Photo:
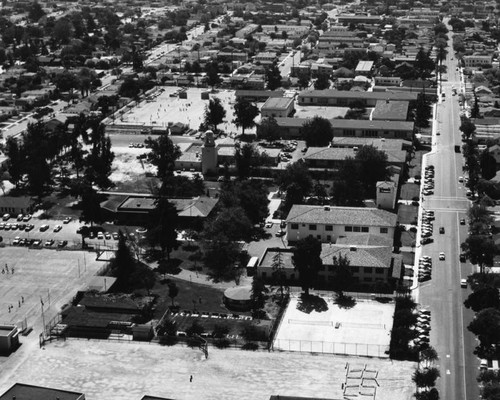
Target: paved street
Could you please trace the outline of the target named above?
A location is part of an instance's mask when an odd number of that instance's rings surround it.
[[[458,181],[458,177],[462,175],[463,155],[454,152],[454,145],[461,145],[461,138],[458,96],[452,96],[452,87],[460,88],[460,76],[456,70],[457,62],[453,58],[452,42],[450,37],[448,56],[444,64],[448,66],[447,81],[443,81],[443,90],[445,97],[440,99],[437,111],[437,130],[441,135],[433,135],[433,150],[427,156],[427,164],[435,165],[435,195],[426,198],[422,204],[423,208],[435,211],[434,233],[434,243],[423,247],[422,255],[431,255],[433,262],[432,279],[419,287],[419,302],[432,312],[431,329],[431,343],[438,351],[441,376],[438,382],[441,399],[477,399],[479,394],[476,380],[478,361],[473,352],[475,345],[475,338],[466,328],[473,317],[473,313],[463,307],[463,302],[468,295],[469,289],[460,288],[460,278],[466,278],[472,271],[472,266],[467,263],[459,263],[460,244],[466,239],[467,227],[459,224],[459,220],[466,217],[466,212],[470,203],[465,196],[465,188]],[[442,250],[446,256],[446,261],[439,261],[438,256]],[[438,234],[440,226],[445,227],[445,234]]]

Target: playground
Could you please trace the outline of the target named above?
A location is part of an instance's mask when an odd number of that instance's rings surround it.
[[[202,99],[202,93],[209,92],[209,89],[192,88],[182,89],[178,87],[172,87],[166,86],[148,95],[147,99],[143,100],[138,104],[133,103],[125,108],[123,114],[120,110],[114,121],[114,125],[119,126],[136,126],[141,125],[145,127],[154,127],[166,129],[170,124],[181,123],[187,125],[190,129],[197,130],[204,119],[205,107],[210,101]],[[234,112],[235,94],[234,90],[216,90],[218,91],[209,93],[209,98],[219,98],[226,111],[226,116],[224,120],[218,127],[221,130],[228,134],[237,134],[241,133],[241,128],[236,127],[233,122],[234,116]],[[246,130],[247,133],[255,132],[255,128]],[[181,92],[185,93],[185,96],[179,97]],[[259,117],[257,117],[255,122],[259,122]]]
[[[47,344],[44,349],[33,349],[29,356],[19,359],[19,363],[0,373],[0,393],[7,389],[14,381],[83,392],[87,400],[139,400],[145,395],[191,400],[233,400],[239,398],[250,400],[268,400],[271,395],[281,395],[340,399],[345,393],[361,395],[367,400],[411,400],[414,388],[410,377],[415,367],[415,363],[375,359],[364,360],[321,355],[229,349],[219,350],[210,345],[208,359],[200,350],[181,346],[163,347],[156,344],[69,339],[64,341]]]
[[[351,308],[341,307],[335,303],[332,297],[323,297],[314,295],[309,300],[310,304],[304,304],[300,297],[292,296],[277,333],[273,345],[274,350],[279,350],[364,356],[387,358],[388,354],[394,311],[394,303],[382,303],[369,300],[357,301]]]

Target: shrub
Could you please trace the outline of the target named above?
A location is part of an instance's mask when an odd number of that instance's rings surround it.
[[[161,345],[168,346],[172,346],[178,343],[178,338],[175,336],[159,336],[159,344]]]
[[[251,342],[247,342],[241,347],[243,351],[244,350],[255,351],[259,348],[258,344]]]
[[[213,334],[214,338],[222,338],[227,334],[229,333],[229,328],[227,325],[223,324],[215,324],[214,328],[213,329]]]
[[[269,338],[267,338],[267,334],[264,330],[253,325],[247,325],[241,332],[241,334],[245,340],[250,341],[265,341]]]
[[[214,346],[217,348],[221,349],[228,348],[230,345],[230,341],[226,339],[218,339],[214,341]]]
[[[199,335],[204,332],[204,328],[199,322],[195,320],[192,324],[186,331],[186,333],[189,335],[187,336]]]

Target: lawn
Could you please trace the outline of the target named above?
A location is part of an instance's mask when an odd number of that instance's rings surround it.
[[[398,211],[398,223],[401,224],[413,224],[417,222],[418,208],[417,206],[409,205],[399,204]]]

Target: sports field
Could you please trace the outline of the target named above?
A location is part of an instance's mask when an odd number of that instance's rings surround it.
[[[61,251],[49,249],[31,249],[20,247],[7,246],[0,249],[0,323],[16,324],[22,328],[26,322],[28,326],[34,325],[36,320],[40,320],[42,301],[44,308],[44,316],[46,321],[55,316],[62,306],[75,295],[78,289],[86,287],[86,283],[104,263],[95,260],[95,253],[65,250]]]
[[[300,299],[292,296],[274,341],[274,349],[293,351],[328,353],[360,356],[387,357],[386,351],[389,347],[394,309],[394,304],[388,303],[384,304],[374,301],[359,301],[351,308],[342,308],[335,304],[331,297],[317,298],[321,303],[321,308],[318,312],[318,307],[312,311],[306,312],[299,309]]]
[[[362,370],[370,370],[378,385],[375,397],[362,397],[367,400],[411,400],[414,387],[410,378],[416,364],[408,362],[392,362],[388,360],[349,358],[327,355],[314,356],[307,354],[259,351],[252,352],[235,349],[218,350],[209,346],[209,356],[206,360],[200,350],[180,346],[168,347],[137,343],[116,343],[107,341],[67,340],[46,345],[44,350],[36,348],[25,360],[7,371],[0,372],[0,394],[14,382],[33,384],[83,392],[88,400],[139,400],[146,394],[176,399],[195,400],[232,400],[236,399],[255,400],[268,400],[271,394],[336,399],[343,398],[342,384],[349,386],[349,393],[367,391],[367,378],[361,388],[362,380],[352,378]],[[193,382],[189,379],[192,374]]]
[[[120,117],[115,120],[115,124],[120,125],[140,125],[162,127],[167,127],[169,123],[182,123],[187,125],[192,129],[197,130],[204,119],[205,108],[209,101],[201,99],[202,92],[207,92],[209,89],[187,88],[187,99],[182,99],[177,96],[171,97],[174,93],[178,91],[180,87],[163,87],[164,92],[158,92],[148,100],[143,100],[137,105],[131,108]],[[226,116],[223,122],[217,127],[228,134],[232,133],[241,134],[241,128],[237,128],[233,123],[234,115],[234,110],[235,94],[234,90],[219,90],[215,93],[210,93],[210,98],[218,97],[226,111]],[[246,133],[254,132],[255,128],[251,129],[247,129]],[[259,122],[259,117],[257,117],[255,122]],[[262,106],[263,102],[257,105]]]

